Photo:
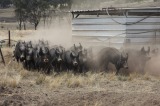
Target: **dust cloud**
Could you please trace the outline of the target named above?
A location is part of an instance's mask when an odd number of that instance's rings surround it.
[[[129,53],[128,64],[129,70],[127,70],[131,73],[135,73],[146,74],[146,73],[150,75],[158,76],[159,78],[160,74],[160,55],[158,54],[159,52],[156,54],[152,53],[152,50],[156,48],[154,46],[150,46],[151,50],[149,55],[150,59],[148,59],[143,55],[139,55],[139,53],[138,53],[140,50],[142,46],[138,46],[140,47],[137,49],[135,49],[135,47],[130,48],[127,52]],[[147,44],[147,46],[146,49],[148,46]],[[145,46],[144,44],[143,46]]]
[[[68,16],[64,16],[62,17],[55,17],[44,26],[44,25],[45,24],[41,23],[37,30],[33,34],[26,38],[28,40],[30,40],[34,42],[38,42],[40,40],[48,41],[49,43],[49,45],[61,45],[65,47],[67,47],[71,45],[72,43],[71,26],[70,17]]]
[[[159,77],[160,75],[160,55],[156,56],[153,56],[150,61],[148,61],[145,67],[146,74],[147,73],[151,75],[153,75]]]

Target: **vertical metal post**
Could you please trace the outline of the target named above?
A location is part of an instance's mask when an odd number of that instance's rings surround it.
[[[1,48],[0,46],[0,53],[2,60],[2,61],[4,64],[5,66],[5,61],[3,55]]]
[[[156,30],[155,32],[155,47],[157,47],[157,41],[156,36],[157,38],[156,34]]]
[[[9,39],[8,46],[10,47],[11,46],[11,42],[10,33],[10,29],[8,32],[8,41]]]

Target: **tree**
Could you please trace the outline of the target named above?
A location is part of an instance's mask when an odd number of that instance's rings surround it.
[[[27,0],[13,0],[13,4],[14,4],[16,8],[15,11],[16,16],[19,23],[19,30],[23,29],[22,28],[22,22],[24,26],[24,30],[25,28],[25,22],[27,21],[28,15],[26,10],[27,10],[28,5],[29,1]]]
[[[12,1],[10,0],[0,0],[0,5],[2,8],[6,8],[7,7],[11,4],[12,4]]]
[[[50,7],[54,6],[54,8],[58,8],[56,7],[61,6],[59,7],[60,9],[69,8],[70,10],[71,6],[71,2],[72,4],[71,0],[12,0],[14,1],[15,9],[16,7],[15,11],[17,18],[19,22],[19,27],[21,31],[22,24],[23,22],[25,27],[25,22],[28,21],[32,24],[33,24],[36,31],[37,27],[43,17],[43,19],[45,24],[45,21],[46,17],[50,16],[50,12],[49,11]]]
[[[16,16],[19,22],[19,28],[21,31],[22,27],[22,23],[23,23],[25,27],[25,22],[28,21],[32,24],[34,25],[35,29],[36,30],[41,18],[44,16],[45,12],[49,7],[49,1],[47,0],[14,0],[14,4],[16,9],[15,10]]]
[[[43,15],[46,15],[46,12],[49,8],[49,1],[47,0],[31,0],[28,6],[27,12],[29,17],[28,18],[30,23],[34,24],[35,30],[36,30],[41,18],[45,16]]]
[[[39,23],[42,17],[44,20],[44,24],[45,22],[45,20],[48,15],[49,17],[50,12],[48,12],[51,6],[54,6],[55,8],[59,6],[59,9],[69,9],[71,8],[72,0],[32,0],[32,2],[31,0],[29,4],[28,8],[29,7],[27,12],[29,16],[29,20],[33,25],[34,23],[35,29],[36,30]]]

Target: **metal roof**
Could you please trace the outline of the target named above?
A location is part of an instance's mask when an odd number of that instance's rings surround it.
[[[145,15],[150,16],[160,16],[160,7],[147,7],[131,8],[127,8],[123,7],[125,8],[121,7],[117,8],[118,7],[114,8],[116,7],[109,7],[100,9],[95,10],[97,9],[93,10],[75,10],[70,12],[73,14],[73,17],[76,18],[80,15],[98,15],[96,16],[103,15],[116,15],[120,16],[126,14],[124,15],[128,15],[143,16],[147,16]],[[74,16],[74,15],[78,15],[75,17]]]

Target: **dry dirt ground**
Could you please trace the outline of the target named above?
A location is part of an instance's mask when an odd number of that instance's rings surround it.
[[[12,61],[12,48],[2,48],[6,62],[6,67],[1,62],[0,67],[0,78],[1,76],[0,85],[0,105],[5,106],[160,106],[160,78],[149,75],[150,74],[141,75],[137,73],[133,73],[127,76],[115,76],[115,73],[99,73],[89,72],[84,75],[74,75],[70,72],[68,73],[64,72],[59,75],[53,72],[51,75],[46,75],[42,73],[38,72],[34,70],[30,71],[23,69],[22,65]]]

